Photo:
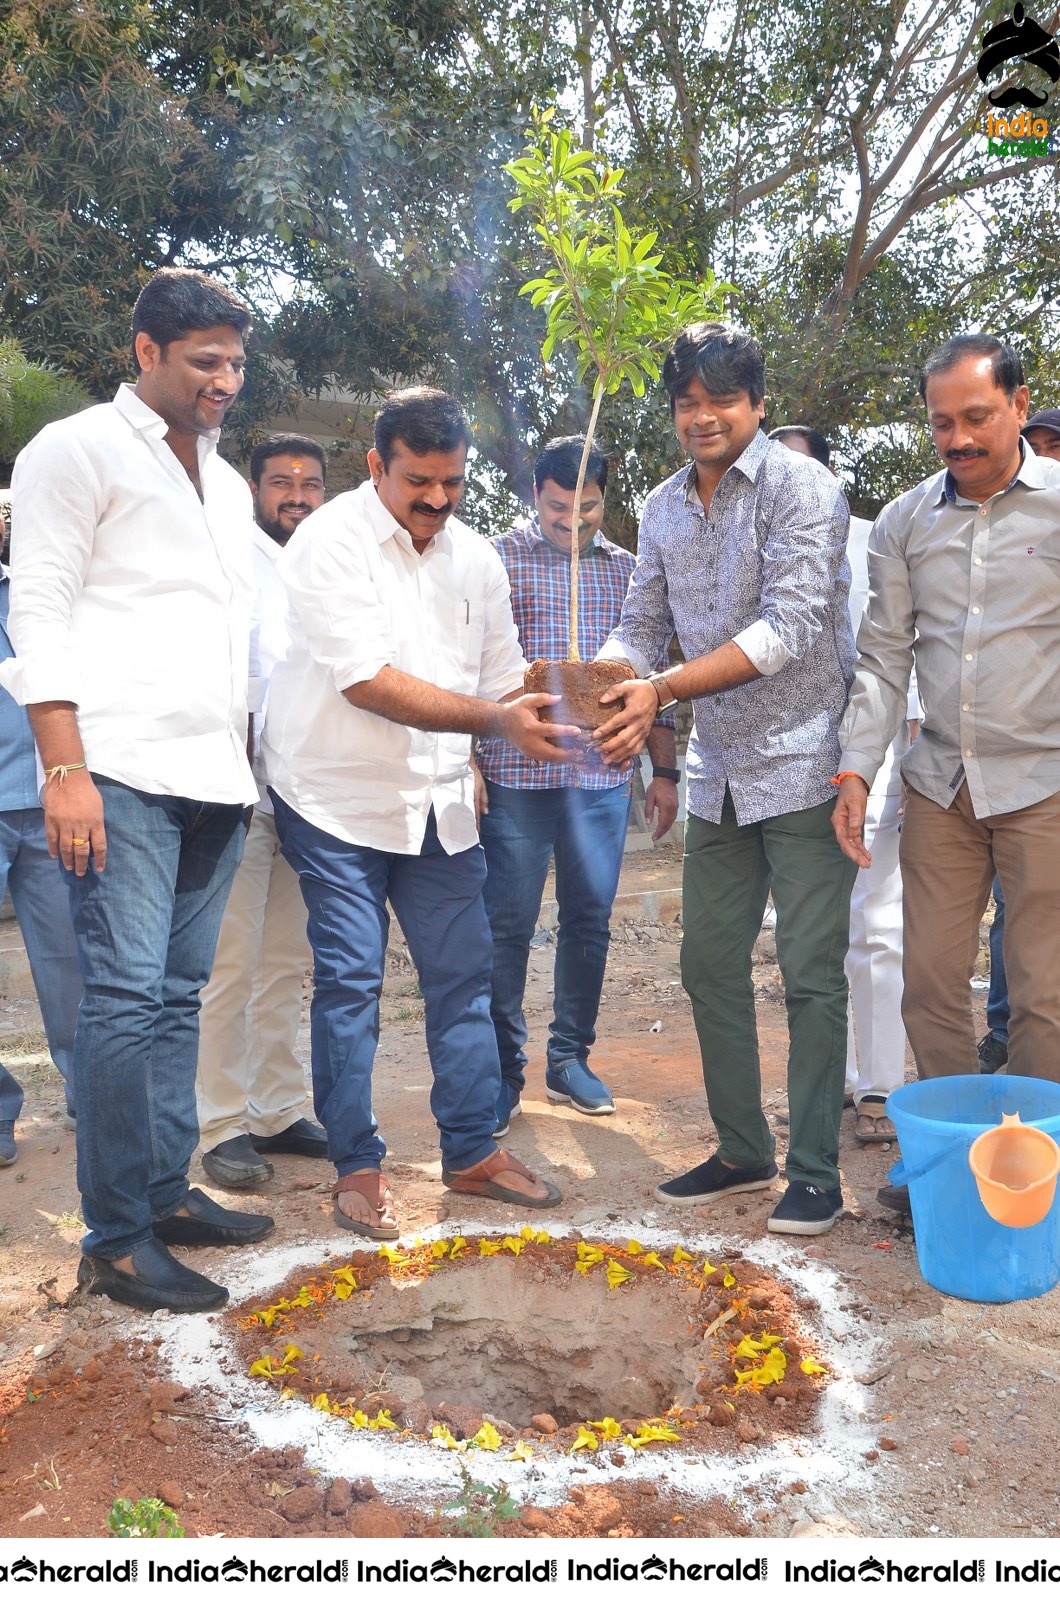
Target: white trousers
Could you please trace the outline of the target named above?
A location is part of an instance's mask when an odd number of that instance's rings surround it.
[[[868,799],[864,833],[865,843],[872,856],[872,866],[858,872],[851,900],[850,941],[845,967],[850,990],[846,1091],[857,1103],[866,1095],[887,1095],[904,1083],[906,1037],[901,1017],[902,987],[902,887],[899,858],[901,791],[894,775],[888,785],[894,792],[879,794],[873,790]]]
[[[266,1137],[278,1134],[306,1113],[306,1079],[294,1049],[300,1020],[303,977],[311,961],[306,931],[306,913],[297,875],[281,855],[273,817],[259,806],[254,809],[242,861],[235,877],[221,927],[213,971],[202,996],[196,1096],[202,1146],[207,1150],[244,1132]]]

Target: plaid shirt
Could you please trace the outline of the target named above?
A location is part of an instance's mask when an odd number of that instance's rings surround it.
[[[512,607],[523,653],[528,663],[538,659],[567,660],[569,640],[570,558],[543,536],[536,517],[491,541],[506,568],[510,582]],[[579,647],[583,660],[591,661],[617,624],[635,563],[634,556],[598,533],[579,559]],[[500,786],[536,790],[569,787],[596,790],[618,787],[630,780],[633,762],[622,768],[607,767],[591,756],[583,766],[532,762],[502,739],[481,739],[475,757],[484,776]],[[674,726],[672,712],[658,718],[661,725]],[[667,664],[665,654],[659,661],[660,668]]]

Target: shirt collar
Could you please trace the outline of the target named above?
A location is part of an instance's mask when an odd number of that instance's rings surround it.
[[[771,444],[768,436],[759,428],[740,456],[732,463],[723,475],[722,482],[733,471],[740,471],[750,482],[755,483]],[[696,462],[691,461],[683,475],[678,475],[675,490],[681,493],[686,503],[699,502],[696,486],[697,482]]]
[[[360,498],[361,508],[380,546],[393,537],[401,547],[414,550],[410,534],[394,517],[380,499],[373,481],[370,477],[353,492]],[[452,551],[452,541],[449,527],[450,517],[421,555],[427,555],[433,550]]]
[[[541,531],[538,514],[534,514],[523,526],[523,531],[533,549],[541,548],[548,553],[569,561],[569,555],[553,544]],[[606,539],[601,531],[597,531],[589,543],[580,553],[580,558],[584,559],[589,553],[594,552],[610,556],[614,553],[615,547]]]
[[[116,394],[113,402],[117,410],[137,431],[164,440],[169,427],[165,419],[145,403],[136,393],[132,384],[122,384]],[[199,435],[197,439],[200,462],[207,454],[216,450],[221,430],[217,428]]]
[[[1021,438],[1019,444],[1021,459],[1019,468],[1005,487],[988,498],[993,499],[997,493],[1006,494],[1021,480],[1030,488],[1041,488],[1045,486],[1039,458],[1026,447],[1025,441]],[[968,505],[981,503],[960,494],[949,467],[943,474],[939,497],[952,505]]]

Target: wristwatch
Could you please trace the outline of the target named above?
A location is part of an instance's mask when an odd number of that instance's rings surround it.
[[[660,672],[649,675],[646,680],[655,688],[659,701],[658,711],[667,711],[678,703],[678,698],[673,692],[666,672]]]
[[[653,779],[658,778],[667,779],[676,783],[680,782],[681,774],[680,769],[659,766],[653,765],[652,772]]]

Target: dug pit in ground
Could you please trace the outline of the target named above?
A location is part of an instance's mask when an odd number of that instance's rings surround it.
[[[677,1247],[662,1255],[631,1240],[624,1246],[526,1231],[518,1237],[445,1240],[354,1256],[346,1263],[288,1283],[269,1304],[240,1317],[240,1346],[248,1372],[346,1423],[398,1437],[468,1442],[490,1450],[519,1433],[540,1448],[566,1453],[674,1444],[712,1454],[801,1432],[814,1420],[824,1368],[808,1355],[789,1289],[748,1260],[717,1264]]]

